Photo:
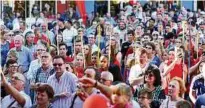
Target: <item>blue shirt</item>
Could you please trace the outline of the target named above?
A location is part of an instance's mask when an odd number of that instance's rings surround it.
[[[205,93],[205,89],[204,80],[205,79],[202,78],[198,79],[194,82],[193,89],[194,90],[196,91],[197,96],[201,95]]]
[[[21,66],[22,70],[22,72],[24,72],[28,71],[30,63],[31,63],[32,59],[32,55],[30,51],[27,47],[23,46],[22,46],[20,51],[17,51],[15,46],[14,48],[13,48],[9,51],[14,50],[17,52],[18,61],[17,61],[20,66]]]
[[[151,62],[149,63],[152,64],[153,64],[159,67],[159,66],[161,62],[159,58],[160,57],[155,56]]]
[[[199,96],[196,101],[195,106],[195,108],[202,108],[202,106],[205,106],[205,94],[204,94],[200,96]]]
[[[1,46],[1,67],[5,67],[4,66],[6,62],[7,54],[9,51],[9,47],[10,45],[8,41],[5,42],[7,43],[3,45],[2,43]]]

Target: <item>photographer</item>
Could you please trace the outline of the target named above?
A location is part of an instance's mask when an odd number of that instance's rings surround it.
[[[1,102],[1,107],[4,108],[27,108],[31,106],[31,101],[30,97],[26,94],[25,95],[24,88],[26,79],[25,78],[22,74],[18,73],[13,74],[11,80],[11,84],[10,84],[7,82],[5,77],[4,74],[3,74],[1,69],[0,68],[1,78],[1,85],[4,86],[9,95],[3,98]]]
[[[168,83],[170,82],[168,81],[174,77],[179,77],[183,79],[186,84],[187,76],[188,72],[187,67],[183,62],[183,58],[184,56],[183,51],[184,53],[184,49],[181,45],[178,49],[178,47],[175,47],[175,49],[176,50],[172,49],[167,53],[169,54],[168,61],[164,62],[166,63],[164,67],[164,73],[161,75],[164,77],[166,77],[167,84]]]

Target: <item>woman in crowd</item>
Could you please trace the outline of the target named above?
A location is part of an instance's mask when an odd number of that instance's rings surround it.
[[[52,100],[54,97],[54,91],[52,87],[50,85],[46,84],[41,84],[37,87],[36,92],[37,92],[36,99],[36,104],[35,104],[30,108],[53,108],[52,105]]]
[[[85,63],[86,67],[89,66],[91,66],[91,54],[92,50],[89,44],[85,45],[84,46],[84,51],[85,59]]]
[[[184,100],[183,97],[184,94],[186,90],[185,85],[182,79],[178,77],[174,77],[170,82],[168,88],[168,95],[167,99],[164,100],[161,105],[160,108],[170,108],[175,107],[177,102],[183,100]]]
[[[75,59],[75,66],[74,70],[77,74],[77,77],[80,78],[84,76],[84,70],[85,62],[84,64],[85,61],[82,53],[78,53]]]
[[[34,40],[35,34],[31,31],[27,31],[29,32],[25,33],[25,46],[30,49],[31,53],[33,54],[35,51],[35,47]]]
[[[142,84],[139,86],[135,92],[134,97],[137,98],[138,96],[138,92],[142,89],[147,88],[151,91],[152,95],[152,100],[154,101],[158,101],[160,103],[166,98],[165,95],[165,93],[163,89],[162,90],[161,82],[162,84],[161,78],[160,71],[156,66],[152,65],[150,65],[145,72],[144,79],[144,84]]]
[[[200,62],[198,69],[197,75],[193,77],[190,87],[189,96],[192,102],[195,103],[198,96],[199,96],[205,93],[205,87],[204,83],[205,77],[205,71],[203,67],[205,67],[205,61],[201,61],[203,62]],[[199,72],[201,73],[198,73]]]

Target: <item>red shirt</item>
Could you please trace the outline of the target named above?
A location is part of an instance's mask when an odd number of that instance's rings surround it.
[[[14,42],[15,41],[11,41],[10,44],[9,49],[10,47],[10,49],[15,47]]]
[[[68,55],[65,59],[65,62],[68,63],[72,62],[72,61],[75,59],[69,56]]]
[[[77,77],[80,78],[82,78],[84,75],[84,69],[81,67],[76,67],[75,70],[76,74],[77,72]]]
[[[45,42],[50,44],[50,40],[44,35],[43,34],[41,38],[40,38],[37,36],[34,37],[34,43],[37,44],[38,40],[41,40]]]

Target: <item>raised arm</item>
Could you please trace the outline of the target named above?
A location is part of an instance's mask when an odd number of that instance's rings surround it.
[[[5,88],[8,94],[9,93],[23,108],[26,102],[26,99],[22,96],[24,95],[21,95],[19,91],[12,86],[7,82],[5,77],[1,70],[0,68],[1,78],[2,82],[1,83]]]

